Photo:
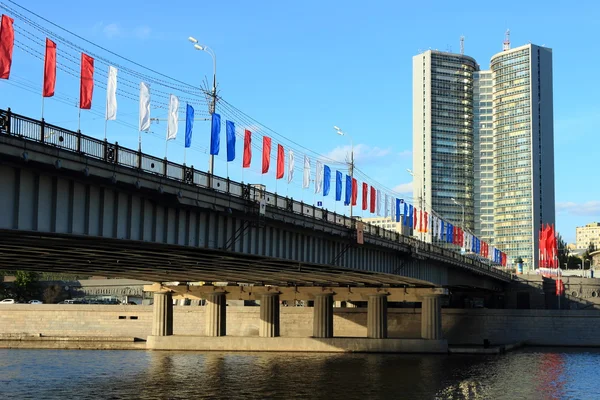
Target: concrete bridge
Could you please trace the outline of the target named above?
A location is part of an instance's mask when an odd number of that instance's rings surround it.
[[[489,265],[448,250],[364,223],[364,244],[357,244],[357,229],[362,229],[355,220],[297,201],[132,150],[0,109],[0,269],[50,271],[100,275],[163,282],[226,282],[280,289],[261,291],[261,308],[265,304],[265,319],[276,325],[279,296],[293,289],[295,294],[315,301],[316,337],[333,336],[330,307],[342,287],[367,300],[374,313],[373,335],[385,337],[384,318],[388,295],[407,301],[423,301],[427,324],[439,326],[439,296],[454,288],[471,288],[498,291],[511,279],[510,275]],[[172,312],[168,303],[173,293],[192,296],[197,294],[156,284],[156,335],[168,335],[172,330]],[[216,336],[224,334],[225,299],[231,291],[202,292],[213,312],[206,313],[212,319],[206,332]],[[277,328],[265,329],[265,335],[276,335]],[[297,287],[320,287],[319,293]],[[440,330],[436,328],[428,336],[438,337]]]

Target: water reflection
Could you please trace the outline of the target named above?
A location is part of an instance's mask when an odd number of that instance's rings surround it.
[[[0,390],[3,398],[61,399],[66,398],[90,399],[107,398],[164,399],[229,398],[260,399],[352,399],[357,398],[380,399],[538,399],[593,398],[600,388],[594,372],[600,356],[598,351],[580,352],[535,349],[498,356],[391,355],[338,354],[222,353],[114,351],[0,350]]]

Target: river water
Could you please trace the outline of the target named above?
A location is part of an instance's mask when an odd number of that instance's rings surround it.
[[[600,349],[549,349],[531,348],[496,356],[328,354],[160,352],[140,351],[46,350],[0,350],[0,399],[263,399],[600,399],[600,380],[597,375],[600,364]]]

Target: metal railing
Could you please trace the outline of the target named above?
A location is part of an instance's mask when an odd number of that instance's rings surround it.
[[[189,184],[210,189],[211,181],[213,190],[253,201],[258,201],[263,198],[268,206],[341,226],[350,229],[355,229],[357,220],[349,217],[269,192],[249,184],[240,183],[199,171],[192,166],[181,165],[130,149],[120,147],[117,142],[113,144],[105,140],[101,140],[46,123],[13,113],[9,110],[0,110],[0,134],[6,134],[68,150],[110,163],[139,170]],[[381,239],[410,246],[415,252],[425,256],[450,259],[459,263],[464,267],[503,279],[511,279],[511,274],[498,269],[489,262],[483,262],[466,257],[455,251],[421,241],[413,237],[363,222],[364,234]]]

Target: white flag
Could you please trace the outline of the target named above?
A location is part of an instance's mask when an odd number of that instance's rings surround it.
[[[304,162],[303,181],[303,188],[308,188],[310,184],[310,162],[309,158],[305,155],[304,158]]]
[[[381,191],[379,190],[377,190],[376,197],[376,212],[378,216],[381,216],[381,196],[382,198]]]
[[[142,82],[140,84],[139,123],[139,131],[149,131],[150,127],[150,96],[149,87],[146,83]]]
[[[178,128],[178,116],[179,100],[175,95],[171,94],[170,97],[168,117],[167,130],[167,136],[166,140],[171,140],[176,139]]]
[[[391,197],[390,210],[390,212],[392,220],[397,222],[396,219],[396,199],[395,197]]]
[[[442,230],[443,224],[443,219],[440,218],[438,222],[439,222],[438,237],[439,240],[443,240],[443,228]]]
[[[114,66],[109,66],[108,79],[107,86],[106,109],[106,114],[105,116],[106,120],[116,120],[117,106],[116,94],[117,86],[117,70]]]
[[[293,179],[294,171],[294,167],[295,163],[294,154],[292,150],[289,150],[288,155],[288,183],[290,183]]]
[[[320,193],[322,189],[323,183],[323,165],[320,161],[316,161],[316,170],[315,189],[315,193]]]
[[[385,202],[384,211],[384,215],[387,219],[389,216],[389,195],[387,194],[385,194]]]

